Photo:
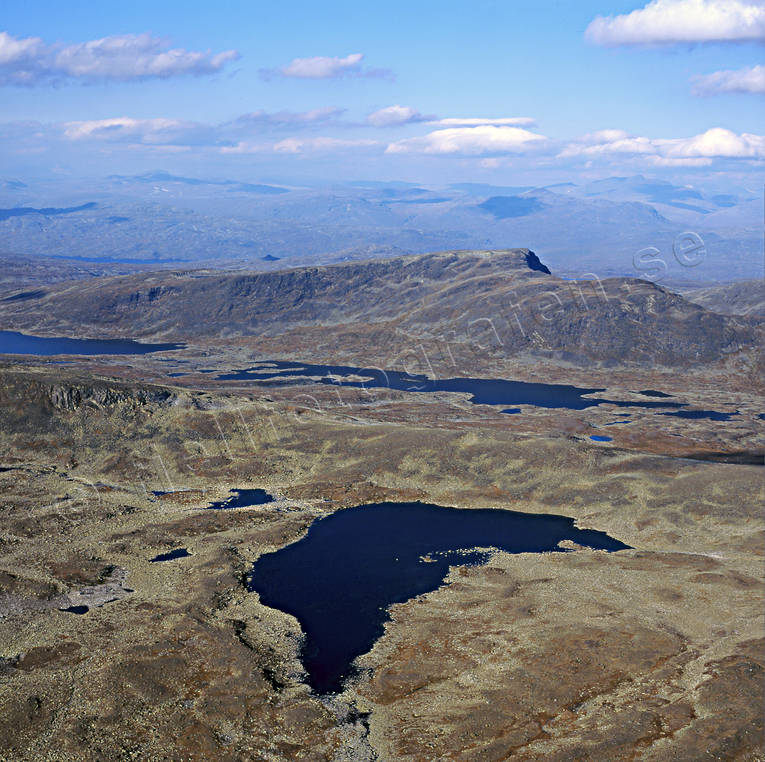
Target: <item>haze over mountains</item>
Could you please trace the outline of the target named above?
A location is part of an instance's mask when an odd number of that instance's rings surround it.
[[[312,264],[434,250],[530,246],[560,274],[576,277],[588,272],[601,276],[632,275],[667,282],[704,283],[761,277],[761,196],[749,188],[700,190],[638,175],[536,188],[465,183],[433,188],[398,182],[361,182],[312,187],[178,176],[160,170],[134,176],[114,175],[94,183],[6,180],[0,188],[0,225],[4,254],[80,259],[90,264],[135,265],[144,269],[184,263],[203,266],[273,269],[276,257],[283,264]],[[703,243],[703,256],[689,268],[672,253],[679,234],[694,232]],[[664,264],[658,268],[635,257],[648,246]]]

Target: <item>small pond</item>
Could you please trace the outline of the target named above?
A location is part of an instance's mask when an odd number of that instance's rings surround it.
[[[274,497],[263,489],[257,488],[252,489],[231,489],[231,496],[222,500],[211,503],[207,508],[217,510],[221,510],[245,507],[266,504],[274,501]]]
[[[191,555],[186,548],[179,548],[163,553],[161,553],[149,560],[153,563],[169,561],[191,556]]]

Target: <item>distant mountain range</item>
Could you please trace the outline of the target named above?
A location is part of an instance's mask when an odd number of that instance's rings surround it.
[[[242,192],[270,195],[287,193],[289,189],[270,185],[246,183],[232,180],[204,180],[173,175],[165,171],[157,170],[143,174],[131,176],[113,175],[109,176],[108,180],[129,185],[133,183],[168,183],[173,184],[177,183],[196,186],[214,185],[227,186],[232,189]]]
[[[289,264],[322,264],[365,257],[368,250],[413,253],[456,248],[504,248],[515,245],[533,247],[558,273],[575,277],[588,272],[601,276],[632,275],[692,283],[717,282],[762,276],[760,196],[746,189],[707,192],[641,176],[610,178],[582,184],[563,183],[540,188],[463,183],[434,189],[407,183],[370,181],[318,188],[184,177],[159,170],[133,176],[116,175],[91,184],[6,180],[0,187],[0,228],[4,249],[19,255],[76,258],[103,263],[141,264],[187,262],[200,266],[253,267],[270,256]],[[692,231],[704,244],[704,257],[686,267],[672,254],[677,236]],[[654,273],[640,266],[639,253],[650,247],[666,265]]]

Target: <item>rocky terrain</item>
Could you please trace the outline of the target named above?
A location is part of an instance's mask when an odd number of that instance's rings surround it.
[[[10,366],[0,370],[0,485],[0,705],[0,760],[104,759],[273,760],[731,759],[753,762],[762,758],[762,469],[606,449],[564,430],[520,433],[512,428],[444,419],[444,401],[380,422],[358,405],[352,410],[307,411],[260,393],[208,392],[115,381],[74,370]],[[298,656],[300,629],[295,619],[264,606],[245,587],[250,562],[300,537],[313,519],[346,506],[385,499],[420,499],[465,507],[490,507],[573,516],[581,526],[603,530],[635,548],[614,554],[582,550],[561,554],[494,554],[486,566],[453,568],[448,586],[395,607],[384,635],[360,662],[358,676],[339,697],[318,697],[308,689]],[[273,504],[229,511],[205,510],[232,487],[265,487],[278,498]],[[191,556],[153,564],[154,556],[182,546]],[[86,614],[65,610],[86,603]]]
[[[0,292],[0,326],[35,334],[181,340],[186,348],[140,356],[4,357],[0,372],[0,761],[25,762],[72,760],[392,760],[736,760],[763,760],[763,491],[761,318],[715,312],[647,281],[621,278],[575,282],[558,278],[528,249],[444,253],[261,273],[159,272],[27,284]],[[345,507],[387,500],[420,500],[448,506],[559,514],[616,538],[632,548],[610,554],[571,546],[566,553],[493,553],[484,566],[453,566],[443,587],[392,607],[386,628],[338,696],[312,693],[300,658],[301,624],[246,590],[253,561],[302,537],[313,521]],[[472,377],[566,384],[604,390],[595,396],[634,403],[668,396],[689,410],[718,411],[729,419],[671,417],[612,401],[582,410],[525,405],[520,416],[471,401],[468,393],[346,388],[299,379],[274,387],[219,376],[271,359],[405,370],[437,378]],[[208,510],[234,488],[265,488],[276,500],[248,508]],[[189,555],[165,561],[151,559],[183,547]]]

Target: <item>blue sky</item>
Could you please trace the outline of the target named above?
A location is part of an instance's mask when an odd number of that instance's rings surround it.
[[[153,168],[250,178],[313,177],[337,180],[377,177],[432,182],[459,180],[545,182],[640,172],[710,180],[723,175],[744,182],[762,175],[765,69],[761,64],[765,34],[765,3],[761,0],[691,0],[540,2],[479,0],[475,2],[309,2],[271,3],[249,1],[96,3],[83,1],[22,3],[9,0],[0,19],[0,83],[0,156],[8,174],[43,173],[47,170],[86,175]]]

